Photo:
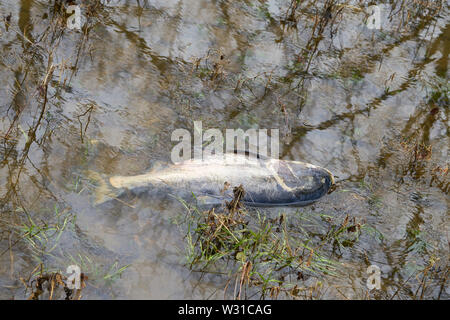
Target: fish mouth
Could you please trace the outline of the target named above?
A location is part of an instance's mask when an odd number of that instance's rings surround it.
[[[327,169],[322,167],[318,167],[317,170],[317,174],[319,178],[317,181],[317,188],[313,191],[310,193],[317,193],[322,195],[318,198],[326,194],[329,194],[336,190],[336,183],[334,177],[334,175]]]
[[[330,184],[329,189],[327,193],[328,194],[329,194],[336,190],[336,183],[334,177],[334,176],[328,169],[322,168],[328,175],[330,179]]]

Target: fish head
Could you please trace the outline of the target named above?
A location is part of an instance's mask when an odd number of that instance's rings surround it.
[[[335,182],[333,174],[328,170],[324,168],[307,163],[296,161],[287,161],[279,163],[278,173],[282,186],[293,193],[299,202],[304,202],[315,201],[326,194],[334,188]]]

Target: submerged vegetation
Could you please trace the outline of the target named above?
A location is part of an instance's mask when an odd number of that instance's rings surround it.
[[[224,297],[232,297],[237,299],[260,298],[277,298],[281,292],[287,297],[296,298],[319,299],[324,288],[323,277],[342,277],[345,272],[343,264],[338,262],[336,255],[328,253],[327,248],[331,246],[339,251],[351,246],[358,240],[362,230],[371,229],[366,224],[358,222],[347,215],[341,223],[336,224],[331,216],[319,214],[320,220],[303,215],[300,210],[291,216],[282,213],[274,218],[269,218],[261,211],[244,208],[240,202],[244,190],[241,186],[234,189],[234,199],[216,212],[215,208],[203,212],[184,203],[187,213],[187,217],[178,221],[179,225],[185,232],[187,266],[193,271],[208,274],[221,275],[225,282]]]
[[[338,260],[345,254],[359,254],[353,246],[359,241],[362,232],[368,236],[364,239],[373,238],[383,243],[385,237],[377,230],[366,223],[348,215],[342,218],[321,214],[310,216],[303,214],[300,209],[289,217],[283,213],[274,218],[269,217],[259,210],[246,208],[239,202],[244,192],[242,186],[234,188],[234,199],[221,207],[203,211],[182,201],[188,215],[175,221],[185,235],[185,264],[192,272],[201,274],[201,278],[215,276],[223,285],[223,298],[244,299],[288,298],[297,299],[321,299],[326,291],[336,290],[343,298],[348,298],[335,286],[327,286],[330,277],[339,278],[351,271],[351,265]],[[426,255],[428,259],[424,265],[408,266],[408,276],[391,295],[369,290],[360,293],[359,299],[383,298],[388,299],[409,296],[414,299],[423,299],[426,294],[432,294],[439,300],[444,292],[450,271],[448,265],[450,257],[441,254],[441,250],[428,243],[418,231],[414,231],[408,250],[413,253]],[[366,254],[365,263],[370,265]]]

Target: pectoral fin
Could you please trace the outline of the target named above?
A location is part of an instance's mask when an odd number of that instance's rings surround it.
[[[195,197],[197,201],[197,205],[207,205],[205,206],[217,205],[223,203],[223,197],[214,196],[210,195],[199,195]]]

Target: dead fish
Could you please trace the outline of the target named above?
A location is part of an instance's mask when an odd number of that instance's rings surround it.
[[[335,183],[332,173],[324,168],[298,161],[281,160],[263,157],[255,157],[242,154],[231,153],[229,154],[208,156],[201,160],[194,159],[171,165],[162,169],[154,169],[144,174],[132,176],[113,176],[103,180],[98,174],[90,173],[89,176],[98,182],[95,204],[100,204],[110,199],[115,199],[127,190],[131,191],[135,194],[158,192],[158,194],[170,194],[186,200],[193,197],[198,200],[208,203],[216,203],[233,199],[233,187],[242,185],[245,191],[243,199],[244,204],[251,206],[301,206],[310,204],[328,193]]]

